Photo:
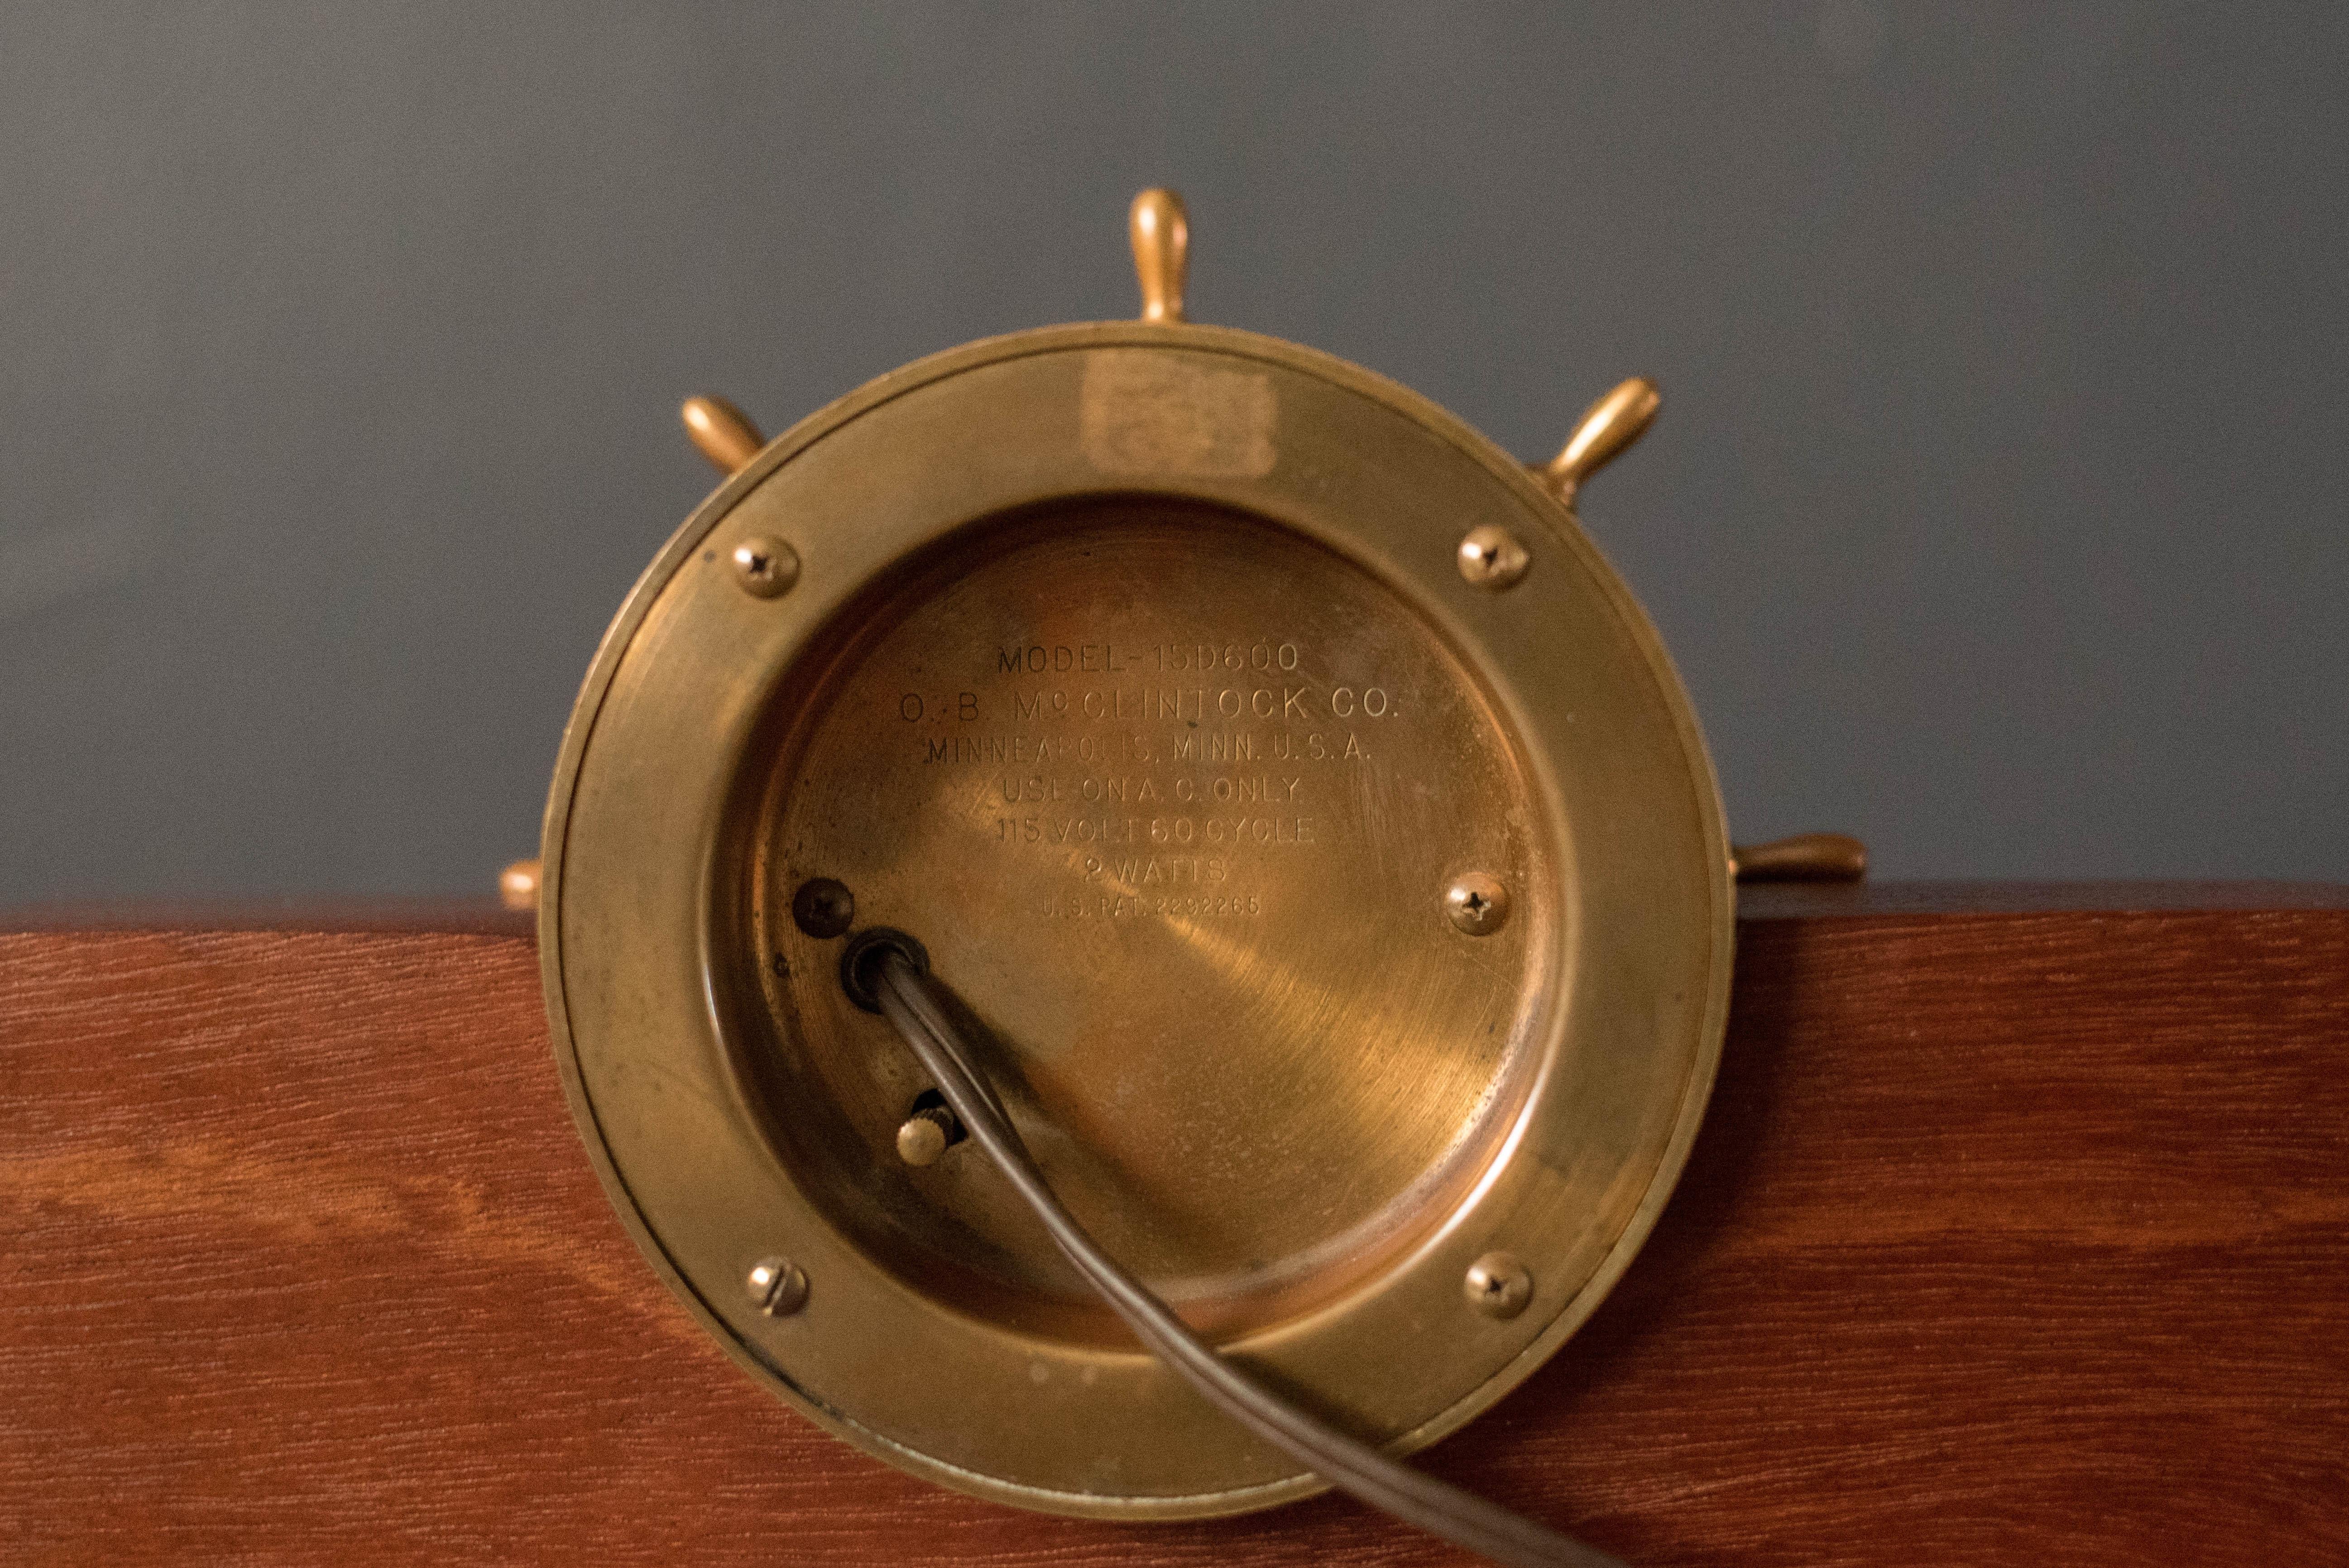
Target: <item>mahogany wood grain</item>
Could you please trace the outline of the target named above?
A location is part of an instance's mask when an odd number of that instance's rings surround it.
[[[1611,1300],[1547,1368],[1422,1462],[1625,1554],[1635,1563],[2293,1563],[2349,1561],[2349,909],[2336,889],[2101,899],[2138,912],[2099,912],[2050,893],[1907,897],[1889,888],[1862,898],[1749,898],[1730,1038],[1713,1108],[1679,1196]],[[427,914],[80,919],[0,936],[0,1561],[962,1563],[1012,1568],[1452,1561],[1454,1553],[1339,1499],[1199,1525],[1123,1527],[1024,1515],[927,1487],[838,1444],[753,1387],[669,1299],[608,1211],[566,1117],[545,1037],[531,940],[476,909]]]

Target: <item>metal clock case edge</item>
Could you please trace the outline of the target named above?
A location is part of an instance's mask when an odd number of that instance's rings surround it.
[[[1100,473],[1074,439],[1081,411],[1069,407],[1045,453],[1061,477],[1029,500],[1086,490],[1134,490],[1203,499],[1267,517],[1322,541],[1369,570],[1433,623],[1493,685],[1518,735],[1561,849],[1562,944],[1586,940],[1588,921],[1660,920],[1679,969],[1677,998],[1651,996],[1594,1024],[1587,1013],[1606,979],[1563,957],[1538,1075],[1468,1200],[1443,1218],[1410,1255],[1352,1294],[1231,1347],[1296,1378],[1335,1407],[1366,1418],[1400,1451],[1456,1429],[1536,1368],[1593,1310],[1637,1251],[1678,1179],[1711,1087],[1724,1026],[1733,940],[1729,848],[1714,778],[1688,702],[1651,625],[1565,509],[1487,440],[1409,390],[1332,357],[1254,334],[1185,325],[1105,324],[1031,331],[944,352],[877,379],[771,442],[722,485],[671,539],[625,602],[595,659],[567,732],[548,805],[540,908],[541,960],[564,1091],[604,1185],[632,1235],[672,1290],[740,1365],[823,1427],[903,1469],[1003,1503],[1092,1517],[1176,1518],[1251,1511],[1323,1489],[1241,1436],[1171,1414],[1165,1374],[1142,1359],[1108,1368],[1093,1350],[1070,1359],[1115,1386],[1094,1416],[1137,1399],[1189,1459],[1126,1490],[1107,1483],[1067,1484],[1067,1455],[1030,1467],[1025,1433],[1038,1421],[1066,1421],[1088,1404],[1052,1386],[1062,1367],[1003,1325],[967,1321],[863,1261],[762,1145],[732,1078],[711,976],[729,961],[710,949],[727,784],[767,696],[806,641],[874,575],[975,519],[945,514],[899,537],[857,535],[862,522],[840,508],[781,524],[804,578],[779,606],[689,569],[732,546],[735,535],[778,525],[752,502],[768,483],[821,441],[926,389],[996,368],[1034,373],[1056,360],[1260,368],[1288,388],[1319,386],[1322,413],[1361,410],[1335,443],[1371,470],[1394,460],[1377,439],[1401,425],[1422,437],[1473,513],[1523,531],[1532,568],[1501,592],[1472,587],[1455,564],[1458,512],[1391,522],[1373,541],[1327,500],[1347,479],[1328,474]],[[631,927],[628,957],[663,971],[667,1011],[636,1022],[694,1036],[678,1054],[708,1075],[696,1087],[711,1117],[697,1158],[731,1165],[801,1233],[789,1238],[813,1278],[809,1311],[771,1320],[743,1293],[741,1271],[761,1249],[679,1241],[661,1199],[638,1190],[666,1179],[615,1155],[613,1121],[674,1076],[583,1061],[576,994],[583,984],[605,984],[590,1011],[609,1012],[610,977],[583,973],[580,952]],[[584,775],[622,666],[660,651],[642,646],[656,607],[696,579],[707,596],[701,613],[770,617],[692,757],[660,756],[674,808],[690,820],[630,851],[634,870],[580,888],[572,841]],[[1599,898],[1587,881],[1612,834],[1568,807],[1559,771],[1577,768],[1557,663],[1565,632],[1541,612],[1573,601],[1616,643],[1618,697],[1645,708],[1656,754],[1671,754],[1650,782],[1675,815],[1667,865],[1608,866]],[[812,1354],[825,1293],[854,1280],[865,1317],[900,1314],[951,1353],[922,1370],[953,1386],[973,1369],[955,1358],[990,1363],[955,1403],[978,1432],[942,1429],[874,1345]],[[1613,1036],[1604,1049],[1675,1055],[1669,1081],[1646,1084],[1637,1127],[1578,1127],[1560,1074],[1576,1003],[1590,1030]],[[1444,1396],[1397,1419],[1362,1345],[1418,1326],[1451,1375]],[[1533,1305],[1513,1321],[1469,1315],[1460,1285],[1466,1267],[1505,1243],[1534,1273]],[[1545,1144],[1630,1142],[1598,1212],[1546,1159],[1572,1151]],[[1013,1471],[1039,1468],[1065,1479],[1034,1485]],[[1316,1336],[1348,1342],[1315,1359]],[[1388,1309],[1373,1329],[1363,1322],[1383,1294]],[[1608,958],[1635,967],[1644,961],[1619,947]]]

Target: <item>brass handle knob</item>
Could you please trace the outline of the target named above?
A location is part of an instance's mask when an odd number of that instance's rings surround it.
[[[1143,322],[1182,323],[1185,320],[1184,296],[1187,271],[1187,214],[1181,196],[1170,189],[1151,187],[1136,196],[1130,210],[1130,237],[1142,295]]]
[[[1853,836],[1832,833],[1812,833],[1751,846],[1733,846],[1731,867],[1733,877],[1738,882],[1852,882],[1865,878],[1868,857],[1864,844]]]
[[[1633,444],[1652,423],[1660,407],[1661,392],[1654,383],[1644,377],[1633,377],[1618,385],[1587,409],[1560,452],[1538,472],[1543,482],[1563,504],[1570,507],[1582,483]]]
[[[504,867],[500,876],[500,894],[502,907],[516,911],[532,911],[537,908],[542,878],[542,861],[534,858],[515,861]]]
[[[686,399],[679,414],[694,446],[720,472],[730,476],[746,465],[766,443],[766,438],[741,410],[721,397],[698,396]]]

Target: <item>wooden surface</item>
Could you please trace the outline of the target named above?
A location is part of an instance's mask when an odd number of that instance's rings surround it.
[[[1781,893],[1749,899],[1721,1084],[1682,1190],[1614,1296],[1545,1370],[1423,1461],[1640,1563],[2296,1563],[2349,1561],[2349,912],[2338,890],[1907,895],[1893,888],[1852,899]],[[524,1560],[994,1564],[1434,1563],[1454,1554],[1339,1499],[1201,1526],[1120,1527],[1022,1515],[926,1487],[828,1438],[750,1385],[668,1299],[606,1208],[564,1112],[545,1038],[531,940],[488,911],[408,911],[380,924],[352,911],[63,919],[0,938],[0,1552],[5,1562]]]

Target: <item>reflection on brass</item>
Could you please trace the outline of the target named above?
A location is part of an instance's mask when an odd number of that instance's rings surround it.
[[[1491,1318],[1505,1320],[1517,1316],[1530,1301],[1533,1282],[1529,1272],[1518,1259],[1507,1252],[1495,1251],[1479,1258],[1468,1270],[1463,1281],[1464,1293],[1476,1309]]]
[[[1181,196],[1171,190],[1156,187],[1138,193],[1131,206],[1129,220],[1130,239],[1142,293],[1143,322],[1180,323],[1185,320],[1184,297],[1187,269],[1187,216]]]
[[[1398,1451],[1437,1439],[1498,1399],[1585,1320],[1653,1225],[1692,1140],[1721,1046],[1734,932],[1728,839],[1698,727],[1651,626],[1568,514],[1513,461],[1419,397],[1310,348],[1180,319],[1179,207],[1146,196],[1134,223],[1150,320],[1035,329],[935,356],[837,401],[777,440],[754,483],[720,489],[668,544],[624,607],[581,691],[551,792],[540,946],[558,1056],[590,1154],[638,1242],[745,1370],[831,1430],[912,1471],[1018,1506],[1133,1520],[1242,1511],[1321,1490],[1138,1350],[986,1160],[932,1157],[924,1071],[888,1023],[845,993],[843,957],[876,932],[906,932],[949,975],[1011,1119],[1070,1211],[1205,1334]],[[743,1271],[781,1248],[822,1286],[783,1324]],[[753,602],[732,562],[792,540],[797,585]],[[1523,1262],[1478,1290],[1517,1310],[1483,1322],[1463,1308],[1464,1281],[1495,1252]],[[854,892],[844,913],[802,907],[819,879]]]
[[[1559,453],[1538,472],[1542,480],[1561,503],[1571,509],[1581,483],[1634,443],[1651,424],[1660,407],[1661,394],[1653,381],[1635,376],[1619,384],[1588,409]]]
[[[744,590],[756,597],[771,598],[785,593],[798,581],[801,568],[800,558],[789,544],[769,536],[760,536],[740,543],[730,556],[738,582]]]
[[[681,408],[681,419],[695,447],[722,473],[730,475],[742,468],[765,445],[765,440],[751,421],[729,400],[712,396],[697,396],[687,399]]]
[[[745,1281],[748,1294],[760,1312],[770,1317],[788,1316],[798,1312],[806,1303],[810,1287],[805,1273],[787,1260],[771,1257],[761,1261],[749,1271]]]
[[[501,903],[508,910],[525,911],[535,909],[538,905],[542,863],[538,857],[514,861],[501,871],[499,882]]]
[[[1510,902],[1506,887],[1495,878],[1482,873],[1469,873],[1455,878],[1444,893],[1445,914],[1456,929],[1468,935],[1484,936],[1498,930],[1508,918]]]
[[[1485,524],[1471,530],[1461,540],[1456,550],[1456,561],[1463,578],[1477,587],[1496,591],[1511,587],[1523,578],[1530,565],[1530,556],[1519,540],[1506,528]]]
[[[1845,882],[1864,879],[1868,858],[1865,845],[1854,836],[1831,833],[1812,833],[1752,846],[1737,846],[1732,850],[1731,874],[1739,882]]]

